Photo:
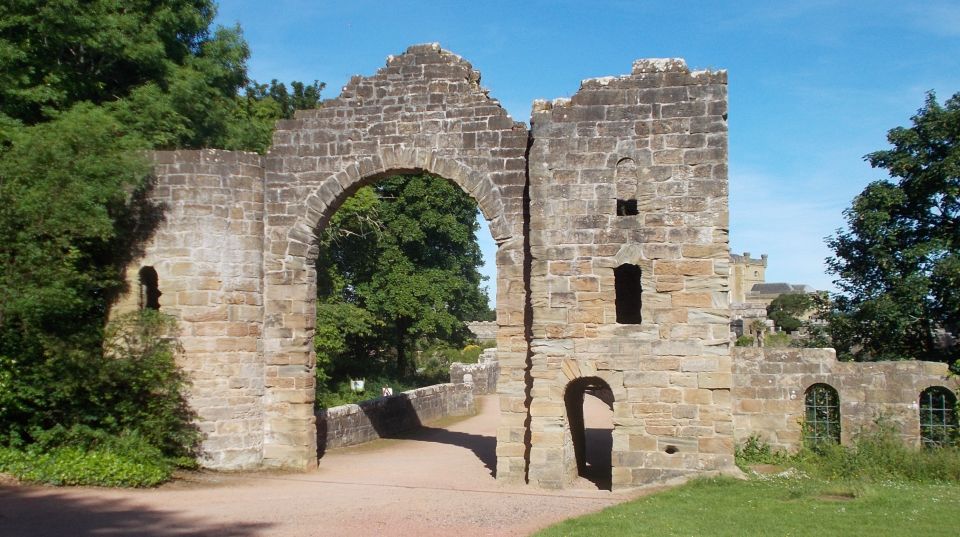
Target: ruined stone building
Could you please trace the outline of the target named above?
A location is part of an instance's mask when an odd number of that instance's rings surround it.
[[[949,384],[940,364],[896,364],[890,372],[878,366],[861,375],[853,364],[837,364],[825,353],[732,353],[729,338],[731,277],[728,245],[727,72],[690,70],[682,60],[637,60],[626,75],[585,80],[572,98],[535,102],[530,127],[514,121],[480,83],[480,75],[467,61],[434,45],[420,45],[392,58],[375,75],[353,77],[338,96],[278,124],[266,155],[216,150],[155,152],[156,184],[151,198],[165,207],[165,219],[127,275],[133,292],[118,308],[153,306],[180,319],[183,366],[192,379],[191,400],[204,435],[202,464],[223,469],[270,467],[305,469],[317,465],[313,332],[315,321],[317,235],[344,200],[361,187],[390,174],[428,172],[451,180],[476,200],[497,245],[497,346],[500,419],[496,441],[496,479],[545,487],[563,487],[576,478],[583,463],[582,401],[586,393],[609,393],[613,413],[612,480],[615,489],[679,475],[732,468],[735,442],[754,432],[784,446],[797,443],[806,390],[817,383],[838,389],[842,431],[847,434],[870,404],[894,399],[902,406],[905,437],[917,438],[920,421],[909,414],[926,388]],[[743,275],[737,293],[755,276]]]

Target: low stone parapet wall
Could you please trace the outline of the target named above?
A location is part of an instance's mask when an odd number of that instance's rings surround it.
[[[450,382],[456,384],[465,384],[471,387],[473,394],[479,395],[496,393],[500,369],[499,363],[496,359],[496,349],[486,349],[481,356],[479,362],[474,364],[467,364],[455,362],[450,367]]]
[[[859,431],[869,428],[880,418],[895,426],[905,441],[918,446],[920,437],[919,404],[921,392],[933,386],[942,386],[955,391],[960,385],[956,377],[950,377],[945,363],[916,361],[874,362],[838,362],[834,349],[787,349],[734,347],[732,351],[733,381],[732,396],[735,440],[739,443],[756,434],[775,448],[793,450],[802,445],[806,390],[813,384],[824,383],[835,389],[839,397],[841,443],[849,443]]]
[[[317,411],[317,430],[318,450],[321,455],[325,450],[359,444],[413,430],[428,422],[450,416],[463,416],[475,414],[476,410],[473,393],[470,387],[462,384],[438,384],[358,403],[334,407]]]

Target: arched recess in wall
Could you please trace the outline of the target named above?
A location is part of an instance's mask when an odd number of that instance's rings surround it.
[[[156,310],[160,309],[159,299],[162,294],[159,289],[159,277],[157,271],[151,266],[144,266],[139,271],[139,285],[140,289],[138,302],[141,310],[147,309]]]
[[[578,475],[594,483],[598,488],[610,490],[612,485],[612,414],[614,399],[613,391],[607,382],[597,377],[579,377],[569,382],[565,388],[564,400],[568,425],[575,456]]]
[[[631,216],[637,216],[639,213],[638,198],[638,183],[637,166],[633,159],[627,157],[621,159],[617,162],[615,172],[617,203],[616,209],[618,217]]]
[[[839,444],[841,436],[840,419],[840,402],[838,392],[831,386],[824,383],[817,383],[810,386],[805,393],[804,441],[809,445],[814,445],[825,442]]]
[[[940,386],[934,386],[926,389],[921,393],[919,403],[920,432],[921,442],[924,447],[940,447],[948,445],[957,437],[958,423],[956,411],[957,399],[954,393],[946,387]]]

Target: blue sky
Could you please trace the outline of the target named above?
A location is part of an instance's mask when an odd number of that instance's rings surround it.
[[[516,120],[528,121],[533,99],[571,96],[585,78],[629,73],[634,58],[683,57],[692,68],[726,69],[729,73],[731,251],[770,255],[766,280],[808,284],[830,290],[832,277],[825,273],[824,260],[830,253],[822,239],[844,224],[842,212],[867,183],[886,176],[863,162],[863,155],[886,147],[886,131],[905,124],[923,103],[925,92],[934,89],[941,101],[960,90],[960,2],[936,0],[922,2],[809,0],[801,2],[702,1],[457,1],[409,2],[274,0],[221,0],[217,23],[240,24],[253,52],[248,65],[251,77],[265,83],[271,79],[327,82],[324,97],[332,98],[353,74],[370,75],[385,64],[386,55],[402,53],[410,44],[435,42],[470,61],[483,74],[482,82]],[[492,259],[489,233],[483,233],[488,259]]]

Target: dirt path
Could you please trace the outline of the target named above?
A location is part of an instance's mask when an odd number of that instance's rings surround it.
[[[637,495],[602,492],[586,482],[578,489],[555,492],[499,485],[493,478],[497,401],[493,396],[482,397],[479,415],[444,426],[435,424],[407,438],[374,442],[363,446],[330,451],[321,460],[318,470],[308,473],[252,473],[234,474],[204,473],[152,490],[28,487],[0,483],[0,536],[109,536],[132,535],[153,537],[180,536],[251,536],[402,535],[466,537],[524,535],[558,521],[603,508]]]

